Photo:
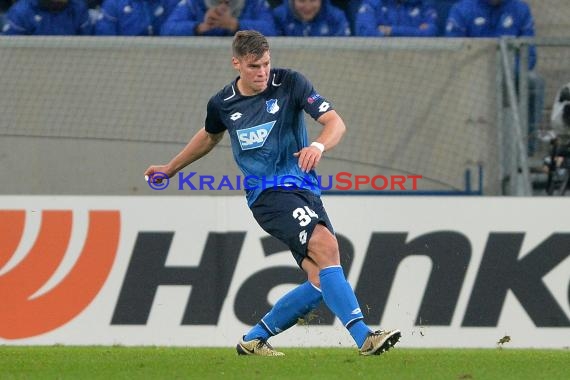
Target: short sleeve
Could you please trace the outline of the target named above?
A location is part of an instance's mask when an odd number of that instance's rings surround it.
[[[212,97],[209,101],[207,107],[207,113],[205,123],[205,128],[206,132],[210,133],[215,134],[223,132],[227,129],[223,122],[220,116],[219,108],[216,101],[216,97]]]
[[[298,101],[302,109],[304,109],[312,118],[316,120],[323,114],[333,109],[332,104],[315,90],[311,82],[301,74],[297,72],[292,72],[292,79],[294,83],[293,87],[294,89],[294,96]]]

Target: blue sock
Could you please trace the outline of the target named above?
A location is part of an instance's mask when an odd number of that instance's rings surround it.
[[[367,336],[371,333],[371,329],[365,324],[363,320],[358,320],[348,327],[349,332],[353,338],[359,348],[361,348]]]
[[[360,349],[369,332],[372,332],[363,321],[363,315],[359,306],[353,290],[349,283],[347,282],[343,272],[341,266],[331,266],[321,270],[319,274],[323,298],[326,304],[329,308],[341,321],[348,330]]]
[[[316,307],[322,301],[322,295],[320,290],[307,281],[292,290],[279,299],[270,311],[244,336],[244,340],[248,341],[252,339],[257,339],[266,340],[270,337],[278,334],[296,324],[298,318],[303,316]]]

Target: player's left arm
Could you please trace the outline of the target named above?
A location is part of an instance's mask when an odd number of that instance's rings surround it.
[[[338,113],[334,110],[330,110],[319,117],[317,120],[323,127],[322,131],[312,144],[307,147],[305,147],[295,154],[298,159],[298,164],[302,171],[308,172],[316,168],[324,152],[332,149],[339,143],[346,130],[344,122]]]

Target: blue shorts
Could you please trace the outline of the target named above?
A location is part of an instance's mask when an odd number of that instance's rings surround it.
[[[308,243],[317,224],[322,224],[334,234],[334,230],[322,203],[320,198],[308,190],[300,189],[289,189],[271,188],[263,191],[251,207],[252,214],[258,223],[266,232],[280,240],[288,246],[299,266],[307,256]]]

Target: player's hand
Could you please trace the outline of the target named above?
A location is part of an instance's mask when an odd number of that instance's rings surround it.
[[[154,183],[161,183],[166,175],[169,179],[175,174],[170,172],[167,165],[151,165],[145,170],[144,175],[145,181],[151,181]]]
[[[303,172],[307,173],[316,168],[322,156],[322,152],[317,147],[313,146],[305,147],[298,152],[294,153],[294,157],[298,157],[298,164],[300,168]]]

